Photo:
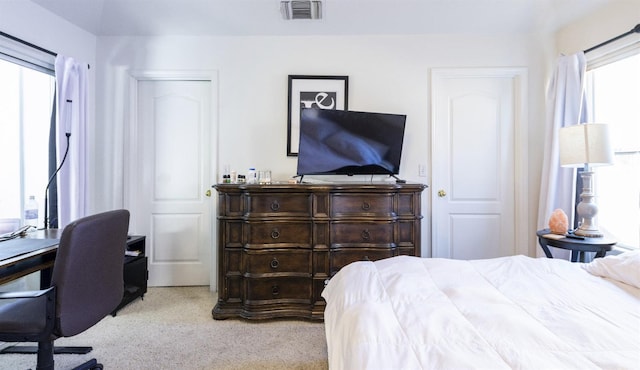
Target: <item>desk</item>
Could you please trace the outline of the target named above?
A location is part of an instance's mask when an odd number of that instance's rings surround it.
[[[595,258],[605,257],[606,252],[611,251],[612,247],[616,244],[615,240],[609,237],[576,239],[564,237],[560,235],[551,234],[549,229],[537,230],[538,241],[547,258],[553,258],[548,246],[569,250],[571,251],[571,262],[586,262],[586,252],[595,252]]]
[[[40,270],[40,289],[48,288],[51,284],[51,280],[59,239],[62,234],[62,230],[56,229],[48,229],[29,233],[24,237],[14,239],[0,243],[0,285]],[[145,236],[128,236],[126,250],[139,252],[138,256],[123,256],[124,290],[123,300],[113,312],[113,316],[123,307],[137,298],[142,298],[147,290],[148,273],[147,268],[147,258],[145,254]],[[7,249],[2,250],[3,246]]]
[[[24,237],[14,239],[0,243],[0,285],[40,270],[40,289],[48,288],[51,284],[52,271],[62,230],[58,229],[48,229],[29,233]],[[122,302],[112,313],[114,317],[119,309],[138,297],[142,298],[147,289],[147,259],[144,255],[145,249],[145,236],[128,236],[126,249],[140,251],[141,255],[133,257],[123,257],[124,263],[124,274],[125,290]],[[54,347],[54,354],[85,354],[93,349],[90,347]],[[10,347],[0,350],[0,354],[9,353],[37,353],[37,346],[20,346],[18,347]],[[4,242],[9,253],[1,253]]]
[[[40,286],[45,288],[50,285],[52,269],[55,259],[59,237],[61,234],[61,230],[53,229],[48,230],[39,230],[35,232],[28,233],[26,237],[18,238],[8,241],[0,243],[0,248],[3,247],[2,243],[12,243],[12,245],[21,240],[25,241],[25,248],[31,249],[30,246],[43,246],[34,250],[30,250],[26,252],[12,249],[13,256],[3,256],[0,262],[0,285],[41,270],[40,282]],[[28,241],[34,241],[34,243],[28,243]]]

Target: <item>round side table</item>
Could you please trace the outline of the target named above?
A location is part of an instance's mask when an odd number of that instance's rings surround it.
[[[616,244],[616,241],[610,237],[606,236],[600,238],[576,237],[565,236],[551,233],[549,229],[537,230],[538,241],[547,258],[554,258],[548,247],[550,246],[571,251],[571,262],[586,262],[586,252],[595,252],[595,258],[605,257],[606,252],[611,251],[612,247]]]

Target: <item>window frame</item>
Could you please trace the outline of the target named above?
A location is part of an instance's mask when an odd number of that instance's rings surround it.
[[[584,79],[588,82],[584,85],[591,85],[593,76],[588,74],[597,69],[625,59],[631,57],[640,56],[640,34],[634,34],[611,44],[595,50],[586,54],[587,65],[586,70],[587,74]],[[595,105],[594,97],[590,89],[585,88],[585,93],[589,102],[589,117],[594,117]],[[580,194],[582,186],[578,170],[575,181],[576,188],[575,189],[574,208],[580,200]],[[624,250],[636,250],[640,249],[640,245],[630,245],[622,243],[618,243],[615,247]],[[602,222],[598,221],[599,225],[602,227]],[[578,223],[576,219],[574,223]]]
[[[47,143],[48,147],[46,156],[43,160],[48,161],[46,172],[43,177],[45,182],[42,186],[42,194],[27,194],[25,183],[24,143],[25,119],[19,111],[19,139],[20,143],[19,154],[19,188],[20,204],[19,217],[23,225],[25,221],[24,216],[25,206],[28,195],[35,195],[39,205],[39,219],[38,228],[45,224],[43,220],[49,218],[44,213],[44,204],[43,200],[46,184],[51,172],[51,160],[55,168],[56,155],[55,142],[51,142],[52,122],[52,115],[55,115],[55,62],[56,54],[0,31],[0,60],[16,65],[22,68],[41,73],[50,76],[52,80],[49,92],[51,97],[50,105],[48,112],[48,117],[43,127],[46,127],[49,138]],[[22,106],[24,84],[19,76],[19,85],[16,93]],[[53,192],[49,203],[57,198]],[[25,74],[24,70],[18,70],[19,75]]]

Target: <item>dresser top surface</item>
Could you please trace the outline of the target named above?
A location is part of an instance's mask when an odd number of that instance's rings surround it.
[[[235,190],[260,191],[293,191],[297,190],[304,191],[356,191],[379,190],[395,190],[406,189],[414,191],[421,191],[427,188],[427,185],[419,183],[405,183],[383,182],[358,182],[326,183],[295,183],[293,184],[284,182],[280,183],[275,183],[267,184],[232,184],[222,183],[211,186],[220,191],[230,190],[231,191]]]

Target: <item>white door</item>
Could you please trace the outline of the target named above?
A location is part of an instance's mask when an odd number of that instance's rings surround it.
[[[526,234],[526,211],[522,211],[522,201],[526,195],[526,181],[522,184],[520,177],[527,175],[521,167],[522,155],[526,154],[523,119],[524,93],[524,71],[508,69],[458,69],[454,70],[434,70],[432,77],[432,199],[432,257],[463,259],[490,258],[525,253],[527,249],[526,238],[519,237],[518,233]]]
[[[149,259],[149,286],[160,286],[210,285],[211,267],[212,202],[210,196],[213,172],[211,168],[212,138],[212,81],[166,80],[135,80],[135,137],[133,147],[135,163],[129,165],[137,170],[130,173],[135,189],[130,198],[134,207],[133,214],[136,231],[147,236],[146,248]]]

